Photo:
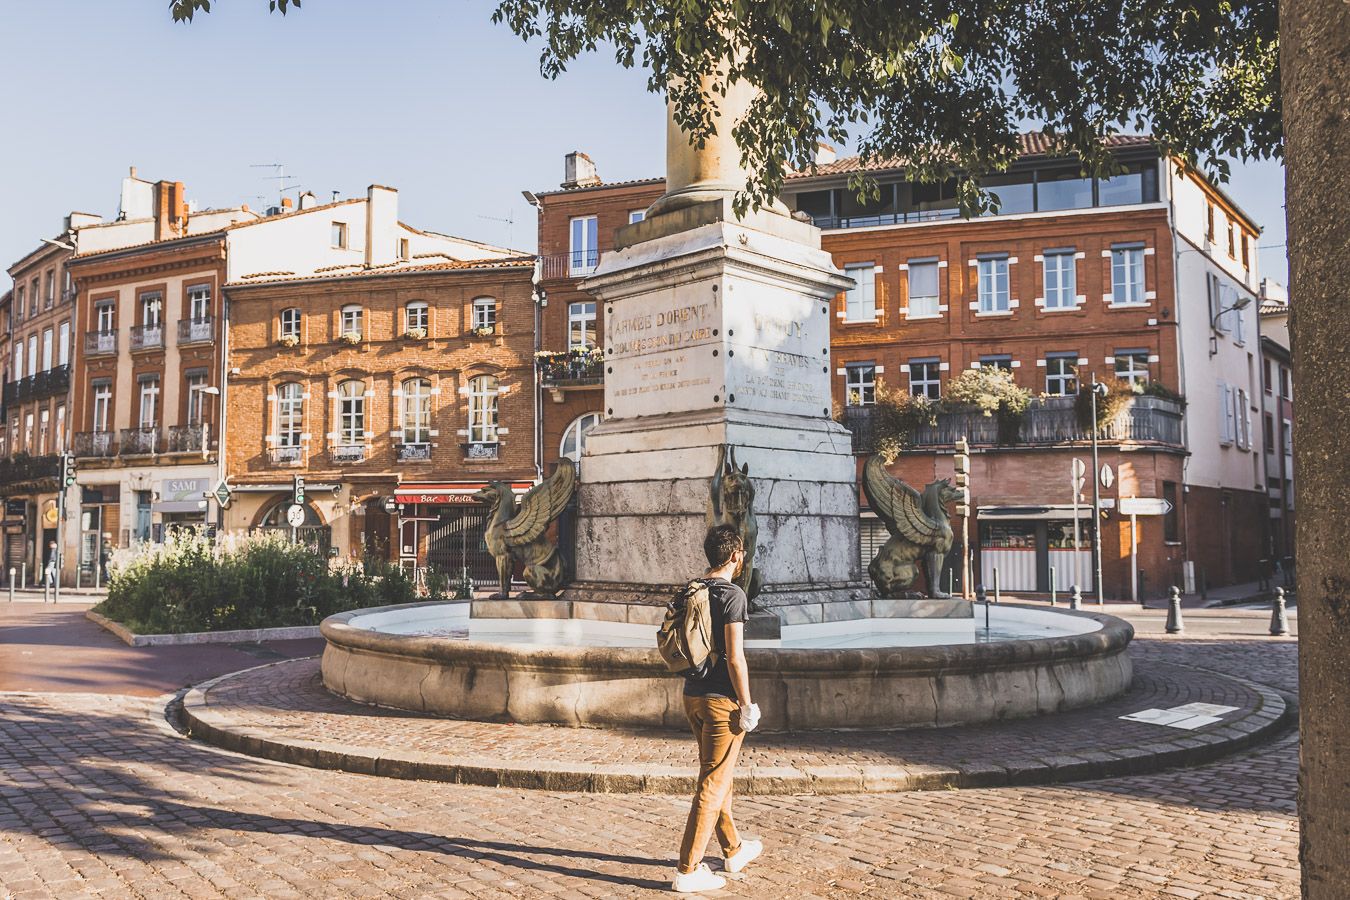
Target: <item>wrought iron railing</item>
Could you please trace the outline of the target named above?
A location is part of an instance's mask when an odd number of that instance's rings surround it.
[[[357,463],[362,462],[366,459],[367,449],[364,444],[354,444],[350,445],[339,445],[330,449],[330,460],[335,463]]]
[[[118,349],[118,333],[114,331],[94,331],[85,333],[84,351],[88,355],[94,355],[115,354]]]
[[[271,459],[274,464],[283,465],[296,464],[300,462],[302,458],[302,448],[299,446],[278,446],[271,449],[270,455]]]
[[[999,416],[986,416],[978,410],[944,412],[937,414],[934,424],[917,427],[910,436],[910,446],[917,448],[952,446],[962,436],[973,445],[994,445],[1039,446],[1090,441],[1092,432],[1081,424],[1074,397],[1055,397],[1033,401],[1018,423],[1015,440],[1001,429]],[[1178,447],[1182,445],[1182,406],[1175,401],[1159,397],[1142,396],[1134,398],[1120,414],[1103,424],[1097,431],[1098,440],[1117,443],[1152,443]],[[877,445],[877,410],[875,406],[857,406],[844,408],[843,423],[853,434],[854,452],[871,452]]]
[[[178,322],[178,344],[207,342],[213,341],[215,335],[213,317],[207,316],[200,319],[183,319]]]
[[[120,455],[155,454],[159,449],[159,431],[157,427],[140,427],[123,429],[120,434]]]
[[[466,442],[461,444],[465,458],[473,460],[482,459],[499,459],[499,442]]]
[[[164,346],[164,336],[162,324],[144,324],[131,327],[130,346],[132,350],[160,348]]]
[[[427,443],[405,443],[397,445],[397,458],[401,462],[431,461],[431,445]]]
[[[207,437],[207,431],[203,424],[170,425],[167,438],[168,452],[204,452],[207,448],[205,444]]]
[[[72,447],[74,455],[78,457],[111,457],[115,455],[117,450],[113,432],[109,431],[75,433],[73,437]]]
[[[600,384],[604,379],[604,358],[590,352],[580,353],[558,352],[537,357],[536,361],[540,374],[541,383],[547,386],[562,386]]]
[[[600,254],[597,249],[587,250],[541,256],[541,279],[552,280],[583,276],[591,273],[597,267]]]
[[[60,456],[54,455],[32,456],[26,453],[19,453],[12,457],[0,458],[0,486],[9,487],[25,484],[56,481],[60,476]]]

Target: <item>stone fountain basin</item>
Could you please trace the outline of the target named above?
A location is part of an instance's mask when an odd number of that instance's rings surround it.
[[[878,729],[969,724],[1058,712],[1104,701],[1126,691],[1133,674],[1127,648],[1134,631],[1129,623],[1105,614],[1003,604],[993,610],[1015,617],[1072,617],[1083,621],[1065,623],[1084,632],[1051,637],[920,646],[817,649],[747,649],[753,694],[762,711],[765,730]],[[354,701],[463,719],[601,727],[648,726],[687,728],[682,699],[683,680],[667,673],[655,647],[557,646],[477,641],[451,636],[401,634],[375,630],[380,624],[411,616],[426,618],[453,604],[424,603],[359,610],[328,617],[320,626],[327,643],[322,658],[322,678],[327,690]]]

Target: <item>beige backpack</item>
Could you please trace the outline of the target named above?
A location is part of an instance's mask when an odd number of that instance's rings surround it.
[[[657,648],[671,673],[697,680],[706,677],[717,664],[719,657],[714,648],[710,590],[705,580],[695,580],[686,585],[667,605],[667,613],[657,635]]]

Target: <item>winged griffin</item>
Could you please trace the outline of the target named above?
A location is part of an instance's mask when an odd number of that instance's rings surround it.
[[[485,543],[496,564],[501,590],[493,599],[509,598],[512,571],[516,560],[524,566],[524,576],[530,590],[524,596],[553,597],[564,585],[566,566],[560,551],[547,537],[548,526],[567,508],[575,490],[576,472],[571,460],[563,459],[558,462],[550,476],[524,494],[518,504],[509,483],[493,482],[474,495],[475,499],[489,505],[490,511],[484,534]]]
[[[746,552],[743,568],[736,581],[746,594],[748,600],[752,601],[760,591],[762,584],[762,573],[754,566],[757,544],[758,529],[753,507],[755,490],[748,473],[748,464],[737,467],[734,447],[723,445],[719,449],[718,465],[710,486],[711,502],[708,519],[709,528],[727,524],[735,527],[742,539]]]
[[[915,582],[921,567],[926,569],[929,597],[949,598],[940,588],[943,562],[953,543],[953,532],[949,524],[946,504],[959,498],[961,493],[945,479],[932,482],[920,494],[903,481],[890,475],[879,455],[873,455],[865,465],[862,477],[863,490],[871,508],[885,524],[891,536],[869,565],[868,571],[882,597],[895,598],[904,595]]]

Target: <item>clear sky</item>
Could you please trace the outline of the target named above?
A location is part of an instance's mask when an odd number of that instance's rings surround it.
[[[555,82],[538,75],[538,50],[490,21],[493,3],[461,0],[311,0],[285,17],[268,13],[266,0],[218,0],[191,25],[172,23],[166,0],[4,0],[0,156],[5,183],[0,199],[0,259],[5,267],[59,230],[62,216],[73,210],[115,215],[121,178],[133,164],[142,178],[183,181],[199,207],[275,204],[274,170],[252,166],[282,162],[291,183],[326,199],[360,195],[371,182],[400,189],[400,218],[412,225],[533,251],[535,215],[519,192],[554,189],[562,179],[564,153],[578,148],[592,155],[605,181],[660,176],[664,160],[663,102],[646,92],[644,72],[622,69],[604,52],[585,58]],[[1260,259],[1263,273],[1285,282],[1283,171],[1278,164],[1235,165],[1229,194],[1265,228]]]

